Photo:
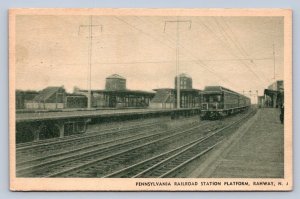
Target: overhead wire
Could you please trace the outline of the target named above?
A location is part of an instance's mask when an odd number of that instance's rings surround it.
[[[246,52],[242,46],[238,41],[237,39],[233,38],[232,39],[233,33],[228,24],[227,23],[227,28],[231,31],[232,35],[231,33],[232,36],[230,36],[222,25],[217,19],[216,17],[213,17],[217,25],[220,29],[220,32],[223,36],[229,43],[231,42],[236,48],[243,57],[249,57],[248,53]],[[264,85],[263,81],[264,81],[245,61],[241,60],[240,62],[257,78],[262,84],[263,85]],[[225,25],[225,23],[226,23],[223,18],[221,17],[223,20]],[[252,62],[249,62],[254,64],[253,59]],[[230,47],[230,44],[229,45]]]
[[[181,44],[179,44],[180,48],[186,50],[184,51],[188,51],[186,52],[184,52],[190,56],[194,57],[195,60],[193,60],[195,63],[208,71],[216,76],[224,82],[228,82],[226,83],[229,84],[234,87],[236,87],[232,82],[226,79],[217,73],[203,62],[188,49],[184,46]],[[173,37],[167,33],[163,33],[165,34],[162,36],[166,38],[163,40],[168,40],[173,43],[177,42],[173,39],[170,39]],[[145,22],[144,20],[137,16],[137,17]],[[151,24],[154,26],[155,26],[155,24]],[[152,23],[150,22],[146,21],[149,23]],[[166,37],[167,36],[169,37]]]
[[[220,38],[215,31],[208,26],[200,19],[194,23],[201,25],[199,26],[201,26],[205,28],[205,29],[209,34],[214,36],[220,43],[223,47],[224,49],[228,50],[229,53],[235,57],[237,57],[233,51],[232,50],[231,46],[229,46],[225,41],[224,43],[224,39]],[[240,61],[242,61],[240,62],[244,65],[249,69],[249,68],[243,61],[243,59],[239,58],[236,59]],[[255,76],[258,76],[254,73],[255,72],[250,69],[250,70],[253,74]],[[263,83],[263,82],[260,81],[261,86],[266,86]],[[258,77],[257,78],[259,79],[257,80],[262,80]]]

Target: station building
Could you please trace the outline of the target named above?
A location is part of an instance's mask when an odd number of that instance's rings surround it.
[[[259,108],[261,108],[265,107],[265,96],[257,96],[257,104]]]
[[[269,85],[267,89],[264,90],[264,107],[270,107],[277,108],[281,106],[284,102],[284,84],[283,80],[279,80],[277,81],[276,81],[270,85]]]
[[[117,74],[115,74],[108,76],[106,79],[105,86],[105,90],[113,91],[122,90],[126,90],[126,79],[123,77]]]
[[[26,107],[26,103],[29,101],[33,100],[39,93],[36,91],[27,91],[17,90],[15,94],[16,109],[18,110],[21,109],[25,109]]]
[[[180,107],[183,108],[190,108],[201,107],[202,97],[201,92],[202,91],[197,89],[193,89],[192,82],[192,78],[188,75],[183,73],[176,77],[175,78],[175,83],[174,88],[163,88],[155,89],[153,90],[157,92],[156,93],[154,97],[151,101],[150,104],[150,108],[169,109],[171,109],[176,108],[177,100],[177,91],[176,87],[178,79],[179,79],[180,83]]]
[[[17,95],[16,108],[18,110],[22,109],[27,110],[55,110],[66,109],[79,108],[83,108],[87,107],[87,97],[83,95],[77,94],[73,94],[67,93],[63,86],[59,87],[48,87],[38,92],[39,91],[23,92],[17,91],[16,94]]]
[[[31,100],[27,102],[26,103],[25,105],[26,109],[63,109],[64,107],[64,101],[66,94],[66,92],[64,88],[62,87],[47,87],[41,91]]]
[[[127,89],[126,82],[125,78],[117,74],[114,74],[107,77],[104,90],[91,90],[92,100],[92,106],[95,108],[144,108],[149,106],[150,100],[154,97],[155,93],[146,91],[137,90],[133,90]],[[87,96],[88,90],[79,90],[75,92],[78,94],[83,94]]]
[[[180,89],[191,89],[193,88],[192,83],[193,82],[191,77],[188,75],[184,73],[181,74],[177,77],[176,75],[175,80],[175,90],[177,87],[177,82],[179,78],[180,80]]]
[[[73,93],[67,93],[63,86],[59,87],[48,87],[40,91],[16,91],[16,109],[20,111],[23,110],[57,110],[70,109],[87,108],[88,96],[88,91],[76,88]],[[118,74],[113,74],[106,78],[105,89],[103,90],[92,90],[92,108],[144,108],[149,106],[150,100],[154,97],[155,93],[146,91],[136,90],[131,90],[127,89],[126,84],[126,79]]]

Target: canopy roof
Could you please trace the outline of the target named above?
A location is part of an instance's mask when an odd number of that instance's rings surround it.
[[[62,87],[48,87],[46,88],[41,91],[40,91],[38,95],[34,97],[33,101],[39,102],[48,100],[51,96],[60,90],[63,90],[64,92],[64,88]]]
[[[127,80],[125,78],[117,74],[113,74],[109,76],[105,79],[120,79]]]

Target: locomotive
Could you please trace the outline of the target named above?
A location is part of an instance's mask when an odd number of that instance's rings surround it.
[[[229,89],[225,88],[221,86],[206,86],[202,94],[203,94],[203,100],[202,105],[201,116],[200,114],[201,119],[217,119],[243,111],[249,108],[251,103],[250,98],[247,97]]]

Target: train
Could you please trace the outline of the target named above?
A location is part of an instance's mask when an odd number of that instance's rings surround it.
[[[229,89],[225,88],[221,86],[206,86],[203,91],[202,94],[202,99],[201,116],[200,114],[201,119],[217,119],[231,115],[237,113],[244,111],[249,108],[251,104],[251,100],[247,97]]]

